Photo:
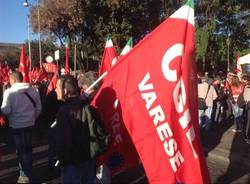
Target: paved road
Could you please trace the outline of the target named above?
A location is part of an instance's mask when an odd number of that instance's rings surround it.
[[[203,132],[201,137],[206,155],[207,155],[207,161],[212,181],[212,183],[241,183],[245,184],[250,183],[250,145],[245,143],[242,133],[233,133],[231,130],[233,125],[229,123],[227,124],[214,127],[212,131],[208,132]],[[33,180],[34,183],[60,183],[60,171],[50,172],[47,165],[47,143],[46,134],[42,137],[39,136],[34,138],[34,147],[33,152],[34,158],[33,167],[34,165]],[[7,145],[1,145],[3,152],[3,158],[0,164],[0,183],[15,183],[17,179],[18,175],[17,161],[13,144],[8,136],[4,136],[6,140],[2,141]],[[111,183],[129,183],[131,184],[148,183],[142,166],[138,166],[113,178]],[[7,129],[4,133],[8,135]]]
[[[207,161],[212,181],[212,183],[231,183],[250,184],[250,144],[246,144],[244,138],[243,133],[234,133],[231,129],[235,127],[232,123],[228,123],[223,125],[217,126],[211,131],[207,133],[202,133],[202,139],[204,150],[207,155]]]

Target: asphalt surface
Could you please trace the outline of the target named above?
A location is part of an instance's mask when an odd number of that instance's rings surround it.
[[[201,132],[201,138],[206,156],[212,183],[236,183],[246,184],[250,182],[250,145],[245,143],[243,133],[236,133],[232,132],[233,124],[231,123],[222,124],[213,126],[213,129],[208,132]],[[47,142],[47,136],[45,133],[39,134],[35,133],[33,144],[33,174],[32,183],[60,183],[61,181],[59,168],[53,171],[49,170],[47,162],[47,151],[48,147]],[[0,162],[0,183],[16,183],[18,176],[18,164],[16,158],[15,149],[7,128],[3,129],[0,129],[0,145],[3,152],[3,156]],[[118,175],[112,178],[112,183],[120,183],[118,184],[126,183],[133,184],[148,183],[147,179],[144,172],[143,167],[140,165],[136,167]]]

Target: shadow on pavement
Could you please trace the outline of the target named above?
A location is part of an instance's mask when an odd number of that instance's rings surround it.
[[[250,145],[245,143],[243,133],[233,133],[232,137],[233,136],[234,136],[230,152],[229,159],[229,165],[225,174],[218,178],[218,180],[214,183],[219,183],[217,184],[224,183],[250,183]]]
[[[201,139],[203,147],[205,152],[205,156],[207,157],[209,152],[216,148],[221,141],[221,139],[224,133],[231,127],[233,123],[232,121],[229,121],[226,123],[217,124],[213,123],[210,130],[208,132],[202,131],[201,132]]]

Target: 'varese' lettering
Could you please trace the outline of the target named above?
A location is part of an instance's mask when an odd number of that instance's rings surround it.
[[[154,90],[153,84],[148,82],[150,78],[150,74],[148,72],[144,77],[143,79],[138,86],[142,98],[145,102],[145,106],[148,111],[149,115],[149,116],[153,118],[154,125],[156,126],[156,131],[159,137],[163,144],[163,147],[166,153],[170,158],[169,159],[170,164],[174,172],[178,171],[177,170],[181,165],[184,161],[184,159],[178,147],[177,143],[173,137],[173,133],[170,127],[168,122],[166,122],[164,113],[161,106],[159,105],[152,107],[157,98],[156,94]]]

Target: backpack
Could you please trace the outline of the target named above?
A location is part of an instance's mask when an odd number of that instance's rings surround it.
[[[208,93],[210,89],[210,85],[209,85],[207,90],[205,98],[199,97],[198,98],[198,108],[199,110],[203,110],[207,109],[206,101],[205,101],[207,97]]]
[[[101,155],[107,150],[108,144],[109,136],[105,130],[104,127],[103,123],[101,119],[100,114],[95,107],[88,105],[84,105],[82,111],[82,121],[84,122],[88,121],[87,122],[89,128],[90,140],[90,146],[89,144],[90,152],[90,156],[91,158],[95,158],[100,155]]]
[[[203,110],[207,109],[207,106],[204,98],[199,97],[198,100],[198,108],[199,110]]]

